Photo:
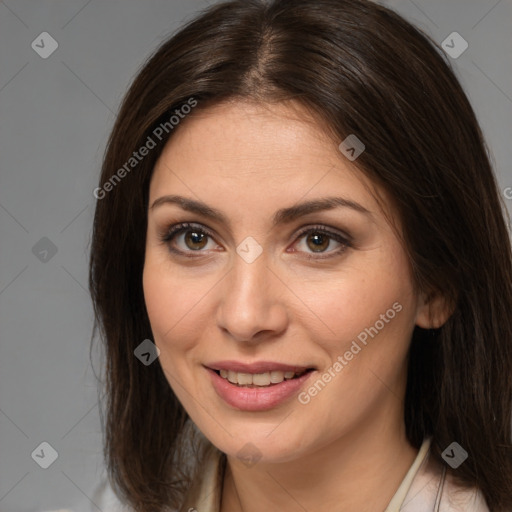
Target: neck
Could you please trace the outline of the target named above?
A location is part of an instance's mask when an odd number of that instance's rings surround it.
[[[277,464],[269,463],[260,463],[248,468],[235,458],[228,456],[223,486],[221,512],[259,512],[263,510],[271,512],[293,512],[299,510],[332,510],[338,512],[372,512],[385,510],[418,453],[407,441],[401,413],[395,416],[395,421],[389,423],[390,408],[383,407],[377,418],[373,415],[370,422],[360,424],[349,433],[299,459]]]

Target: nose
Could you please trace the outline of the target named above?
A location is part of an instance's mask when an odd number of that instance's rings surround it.
[[[231,270],[223,281],[223,285],[220,290],[221,296],[217,311],[217,326],[237,342],[254,343],[277,337],[285,331],[288,324],[288,316],[283,297],[286,293],[286,287],[276,274],[268,265],[267,258],[263,254],[250,264],[236,254]]]

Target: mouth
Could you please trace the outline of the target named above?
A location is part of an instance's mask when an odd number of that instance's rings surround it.
[[[298,371],[287,371],[275,370],[257,373],[239,372],[222,369],[218,370],[212,369],[217,375],[235,385],[238,387],[253,388],[266,388],[271,387],[286,381],[300,378],[305,374],[314,371],[314,368],[308,368]]]
[[[235,409],[245,411],[265,411],[290,402],[291,398],[300,392],[317,369],[312,366],[297,366],[268,362],[261,362],[248,364],[231,361],[225,361],[217,363],[212,363],[204,367],[210,375],[213,388],[219,397],[228,405]]]

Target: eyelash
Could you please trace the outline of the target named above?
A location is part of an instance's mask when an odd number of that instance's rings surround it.
[[[160,234],[160,239],[163,244],[167,245],[169,250],[176,254],[191,258],[198,257],[187,253],[200,252],[205,252],[200,250],[196,251],[182,251],[171,246],[171,243],[176,236],[184,232],[193,230],[206,235],[213,239],[215,238],[211,231],[198,224],[183,222],[170,227]],[[296,239],[299,240],[306,235],[313,233],[319,233],[325,235],[343,245],[334,251],[327,252],[327,256],[306,256],[307,259],[318,260],[327,259],[339,255],[352,246],[349,238],[338,233],[328,230],[325,226],[317,225],[302,229],[297,235]],[[326,253],[317,253],[321,255]]]

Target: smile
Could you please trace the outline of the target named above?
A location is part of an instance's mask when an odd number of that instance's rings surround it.
[[[228,405],[238,410],[249,411],[260,411],[272,409],[282,404],[299,393],[311,375],[316,369],[309,366],[295,366],[264,362],[247,364],[230,361],[213,363],[205,367],[210,376],[213,387],[217,395]]]
[[[299,377],[309,370],[306,370],[299,372],[287,371],[285,372],[277,370],[268,372],[254,374],[235,372],[231,370],[218,370],[217,372],[222,378],[226,379],[231,383],[241,387],[266,387],[281,383],[281,382]]]

